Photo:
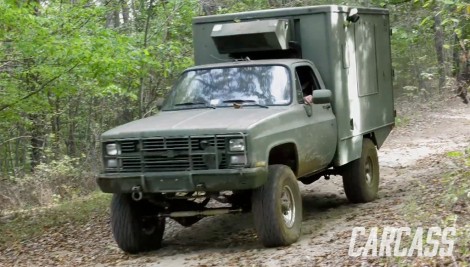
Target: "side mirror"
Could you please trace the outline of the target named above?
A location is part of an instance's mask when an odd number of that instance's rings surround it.
[[[346,20],[349,22],[355,23],[359,20],[360,16],[359,17],[357,8],[351,8],[349,12]]]
[[[331,98],[332,94],[330,90],[325,89],[322,89],[318,90],[314,90],[312,95],[314,104],[326,104],[331,102]]]
[[[160,109],[161,111],[162,106],[163,108],[164,98],[160,98],[162,97],[156,99],[156,105],[159,111]]]

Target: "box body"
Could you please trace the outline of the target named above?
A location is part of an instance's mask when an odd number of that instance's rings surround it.
[[[326,88],[331,90],[333,94],[332,106],[337,119],[338,131],[338,144],[334,165],[340,166],[360,157],[363,136],[367,135],[374,140],[379,149],[394,125],[394,114],[389,19],[387,10],[374,8],[358,8],[359,20],[355,23],[348,22],[347,18],[350,7],[332,5],[266,10],[195,18],[193,22],[194,46],[195,61],[196,65],[215,63],[231,60],[230,54],[220,53],[215,42],[211,37],[215,25],[227,24],[237,22],[250,22],[269,20],[284,20],[288,22],[287,42],[300,47],[296,57],[311,60],[318,70],[325,84]]]

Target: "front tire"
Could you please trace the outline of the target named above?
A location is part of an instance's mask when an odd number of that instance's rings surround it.
[[[266,183],[253,191],[252,200],[252,210],[254,217],[254,224],[259,238],[265,247],[287,246],[295,242],[299,239],[301,233],[302,213],[302,201],[297,180],[293,172],[288,166],[282,165],[270,165],[268,171],[268,179]]]
[[[158,211],[156,206],[145,200],[137,201],[132,200],[130,194],[114,194],[111,203],[111,226],[113,235],[119,247],[124,251],[133,254],[146,251],[154,250],[160,248],[165,227],[165,218],[157,218],[156,216]]]
[[[377,198],[377,195],[380,175],[378,157],[376,148],[372,140],[364,137],[363,142],[361,158],[353,161],[345,165],[342,176],[343,176],[343,182],[345,193],[349,201],[356,203],[363,203],[372,201]]]

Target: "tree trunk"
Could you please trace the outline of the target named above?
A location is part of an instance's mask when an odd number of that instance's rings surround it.
[[[145,113],[145,80],[144,78],[145,72],[142,72],[139,81],[140,81],[139,96],[139,118],[143,118],[143,117]],[[150,0],[149,7],[148,5],[147,15],[144,34],[143,47],[147,49],[148,41],[148,34],[150,27],[150,21],[153,13],[152,12],[154,1],[155,0]],[[142,71],[144,68],[144,63],[142,63]]]
[[[468,96],[468,91],[470,87],[470,53],[466,48],[465,43],[462,41],[459,42],[461,50],[461,55],[459,59],[459,64],[460,68],[457,70],[459,71],[457,77],[457,95],[462,99],[465,104],[469,104],[470,103],[470,99]]]
[[[114,8],[114,4],[113,0],[110,0],[109,2],[105,0],[102,0],[102,4],[106,6],[106,8],[107,8],[105,17],[106,19],[106,28],[111,28],[113,27],[114,19],[114,11],[113,13]]]
[[[120,13],[119,6],[116,4],[113,8],[113,20],[114,28],[118,28],[120,25]]]
[[[44,136],[42,116],[37,114],[30,114],[28,117],[31,122],[32,126],[31,135],[31,172],[34,172],[35,167],[41,163],[42,159],[43,150],[44,142]]]
[[[438,12],[434,17],[434,23],[435,43],[435,47],[437,58],[438,63],[439,83],[438,92],[440,92],[444,86],[445,85],[446,73],[445,69],[444,52],[444,35],[443,30],[441,25],[442,21],[440,16]]]
[[[53,109],[53,113],[50,120],[52,136],[51,140],[51,144],[53,155],[54,158],[57,159],[57,157],[60,153],[60,114],[59,99],[58,99],[50,94],[48,94],[48,98],[49,104],[52,108]]]
[[[70,103],[68,115],[68,130],[67,135],[68,135],[66,139],[67,155],[71,157],[74,157],[78,155],[77,150],[76,133],[78,114],[79,116],[79,111],[80,103],[82,102],[80,96],[76,96],[72,98],[74,99],[69,99]]]
[[[121,0],[122,13],[123,19],[123,24],[126,25],[129,23],[129,17],[130,9],[126,0]]]

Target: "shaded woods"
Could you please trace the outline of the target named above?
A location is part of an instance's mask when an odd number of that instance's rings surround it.
[[[172,83],[185,68],[193,65],[191,22],[193,16],[270,8],[319,4],[335,4],[341,1],[217,0],[152,0],[44,1],[40,0],[24,1],[0,0],[0,209],[34,205],[43,205],[85,194],[95,189],[94,178],[100,167],[100,154],[99,135],[110,127],[157,113],[156,100],[167,93]],[[450,94],[461,97],[466,103],[470,77],[470,5],[464,0],[383,0],[348,1],[347,5],[384,7],[390,9],[392,22],[392,41],[396,96],[403,96],[414,101],[427,101],[439,95]]]

